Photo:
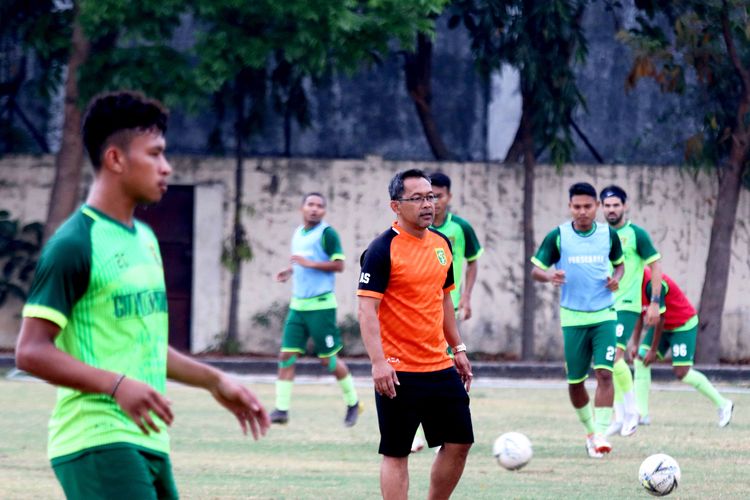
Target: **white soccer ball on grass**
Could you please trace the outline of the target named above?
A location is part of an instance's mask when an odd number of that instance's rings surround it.
[[[493,455],[501,466],[508,470],[518,470],[526,465],[531,460],[533,453],[531,442],[525,435],[519,432],[507,432],[498,437],[493,444]]]
[[[649,456],[642,463],[639,469],[638,477],[640,483],[646,490],[650,494],[656,496],[664,496],[669,494],[675,490],[681,480],[681,470],[676,460],[668,455],[659,453]]]

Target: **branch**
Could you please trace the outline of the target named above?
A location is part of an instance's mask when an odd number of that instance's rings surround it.
[[[721,17],[723,36],[730,58],[735,69],[738,73],[742,81],[744,89],[744,98],[747,99],[750,92],[750,74],[743,65],[739,56],[733,39],[731,35],[729,20],[728,6],[726,0],[722,1],[723,7]]]

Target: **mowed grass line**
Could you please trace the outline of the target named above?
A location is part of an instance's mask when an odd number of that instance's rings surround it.
[[[472,390],[472,409],[476,440],[454,499],[539,498],[649,498],[637,483],[637,470],[644,457],[660,451],[676,457],[684,474],[674,499],[750,498],[750,412],[750,393],[727,394],[736,402],[736,415],[728,429],[716,428],[716,411],[705,398],[692,391],[655,391],[652,396],[652,426],[641,427],[633,438],[613,437],[614,453],[603,460],[587,459],[583,445],[583,432],[568,401],[566,390],[557,386],[548,388],[498,388],[479,385]],[[174,472],[182,498],[209,499],[259,498],[264,499],[326,498],[359,499],[379,498],[378,428],[371,388],[365,381],[358,389],[367,408],[355,428],[342,427],[344,406],[335,383],[295,384],[290,424],[275,427],[259,442],[243,437],[234,418],[218,406],[207,393],[175,384],[168,387],[176,417],[171,433]],[[46,459],[46,422],[55,397],[53,388],[44,383],[0,380],[0,499],[64,498]],[[517,430],[531,437],[535,456],[527,467],[515,473],[502,470],[491,456],[491,443],[502,431]],[[435,454],[430,449],[410,457],[411,498],[426,498],[429,470]],[[269,408],[274,405],[273,383],[249,383]]]

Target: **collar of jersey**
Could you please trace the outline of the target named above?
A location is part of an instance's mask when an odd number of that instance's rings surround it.
[[[97,209],[87,204],[83,204],[81,208],[82,212],[95,220],[105,220],[120,227],[129,232],[133,234],[136,232],[135,219],[132,227],[128,226]]]

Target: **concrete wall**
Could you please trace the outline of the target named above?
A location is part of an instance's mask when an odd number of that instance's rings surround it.
[[[303,193],[316,190],[329,197],[328,221],[339,231],[347,258],[346,270],[338,278],[339,320],[344,326],[348,354],[364,354],[361,342],[348,333],[356,315],[356,289],[359,255],[376,235],[388,228],[393,218],[388,206],[387,182],[395,171],[411,167],[434,169],[437,164],[382,161],[378,156],[358,160],[247,159],[244,220],[255,258],[243,267],[240,315],[241,341],[245,351],[270,354],[278,349],[281,324],[291,285],[275,283],[272,276],[288,262],[290,234],[300,221],[299,207]],[[693,302],[698,304],[703,280],[713,208],[717,202],[716,181],[709,175],[671,167],[570,166],[558,171],[551,167],[537,167],[535,234],[538,243],[548,231],[567,218],[567,186],[576,181],[588,181],[599,187],[614,182],[625,188],[631,196],[631,218],[650,232],[664,259],[665,271],[677,280]],[[454,211],[472,222],[486,251],[479,261],[479,278],[474,294],[475,317],[460,326],[471,351],[516,356],[521,352],[520,311],[522,275],[522,171],[498,164],[472,163],[439,165],[454,180]],[[220,263],[222,240],[230,234],[233,194],[233,162],[229,159],[173,158],[175,184],[196,184],[196,230],[193,340],[195,351],[210,349],[226,328],[229,276]],[[721,357],[737,360],[750,358],[750,211],[750,193],[743,190],[733,240],[733,253],[723,325]],[[26,222],[44,219],[52,175],[50,158],[17,157],[0,160],[0,206]],[[538,307],[536,353],[540,359],[561,359],[562,349],[556,293],[553,287],[537,284],[540,300]],[[17,329],[19,304],[9,303],[0,310],[0,347],[12,347]]]

